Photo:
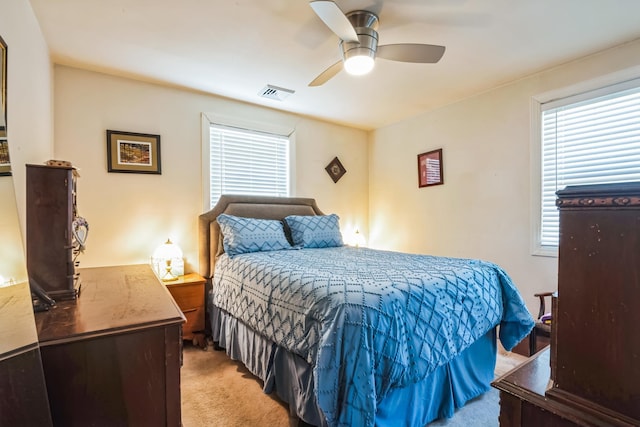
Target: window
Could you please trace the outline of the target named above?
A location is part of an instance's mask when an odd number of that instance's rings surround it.
[[[209,202],[210,208],[214,206],[222,194],[234,194],[276,196],[290,196],[290,170],[289,166],[290,146],[289,137],[280,135],[210,123],[209,128]]]
[[[541,104],[540,126],[541,152],[541,200],[539,242],[541,248],[557,248],[559,240],[559,215],[555,204],[557,191],[569,185],[579,185],[633,181],[640,180],[640,78],[622,83]]]

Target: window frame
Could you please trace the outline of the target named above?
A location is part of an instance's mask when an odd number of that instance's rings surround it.
[[[541,246],[541,235],[542,221],[541,217],[542,203],[542,137],[541,133],[543,105],[559,101],[565,98],[577,97],[587,92],[604,90],[608,87],[622,84],[628,81],[640,79],[640,66],[612,73],[572,85],[535,95],[530,98],[530,212],[530,253],[535,256],[558,257],[558,246]],[[588,99],[597,95],[593,94]]]
[[[226,116],[214,113],[202,113],[201,118],[201,142],[202,156],[201,173],[203,212],[206,212],[212,209],[211,203],[210,182],[210,125],[218,125],[243,129],[250,131],[273,134],[287,137],[289,141],[289,198],[296,195],[295,181],[296,174],[295,161],[296,156],[295,129],[293,125],[286,123],[266,123]]]

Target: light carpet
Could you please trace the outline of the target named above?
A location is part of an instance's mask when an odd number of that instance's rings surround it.
[[[291,417],[287,406],[274,395],[268,395],[263,392],[261,381],[255,377],[240,363],[229,359],[224,351],[214,351],[210,345],[205,351],[185,343],[183,354],[183,366],[181,370],[182,422],[184,427],[203,427],[214,426],[227,427],[280,426],[298,427],[298,419]],[[456,412],[451,419],[432,422],[427,427],[498,427],[499,400],[497,390],[492,390],[468,403]],[[526,357],[500,350],[496,367],[496,376],[500,376],[522,363]]]

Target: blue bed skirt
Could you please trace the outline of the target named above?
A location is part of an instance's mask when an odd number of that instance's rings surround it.
[[[495,328],[479,339],[449,363],[440,367],[422,381],[404,388],[393,389],[377,406],[375,426],[401,426],[422,427],[435,419],[452,417],[456,408],[462,407],[465,403],[489,390],[494,374],[497,352]],[[325,426],[326,422],[315,401],[312,368],[305,360],[279,346],[250,329],[242,322],[214,306],[210,306],[212,340],[225,349],[230,358],[242,362],[250,372],[263,381],[265,394],[274,392],[288,405],[291,414],[312,425]]]

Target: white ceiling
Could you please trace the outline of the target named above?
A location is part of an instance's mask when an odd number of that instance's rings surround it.
[[[640,0],[336,0],[343,12],[359,9],[371,10],[379,15],[380,44],[403,43],[422,43],[444,45],[448,49],[438,64],[409,64],[378,59],[373,73],[356,78],[342,72],[321,87],[307,86],[321,71],[340,59],[338,39],[319,19],[305,0],[30,0],[55,63],[183,87],[362,128],[375,129],[464,98],[539,71],[640,37]],[[261,98],[257,94],[268,84],[296,91],[283,102]]]

